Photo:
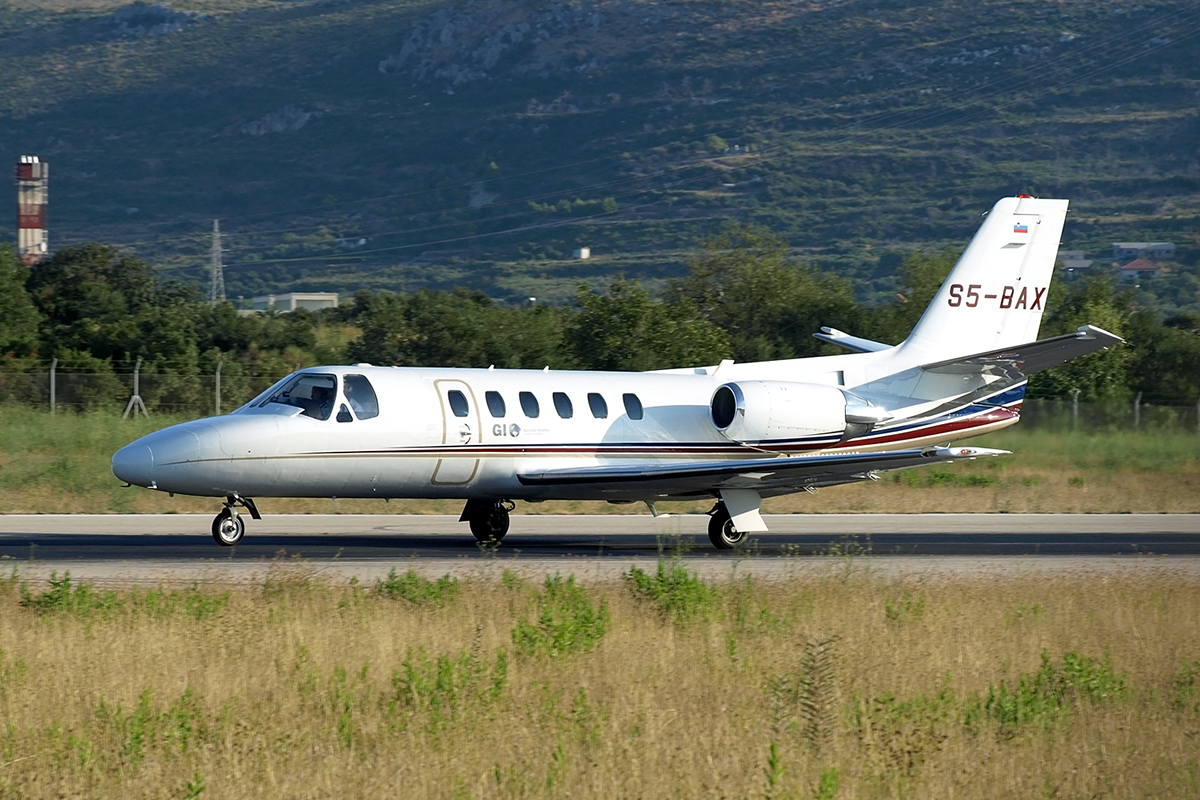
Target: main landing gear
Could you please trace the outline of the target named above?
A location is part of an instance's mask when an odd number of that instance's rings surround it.
[[[261,515],[257,509],[253,500],[249,498],[243,498],[235,494],[227,495],[224,507],[215,517],[212,524],[212,534],[215,541],[222,546],[233,546],[239,543],[245,534],[245,525],[244,520],[237,510],[237,505],[243,506],[255,520],[261,520]]]
[[[507,500],[482,500],[472,499],[467,501],[459,521],[468,522],[472,533],[479,542],[500,542],[508,531],[510,523],[510,512],[516,507],[514,502]]]
[[[736,530],[728,510],[724,502],[719,501],[709,513],[710,519],[708,526],[708,534],[711,542],[717,549],[736,549],[743,545],[749,536],[746,532]]]

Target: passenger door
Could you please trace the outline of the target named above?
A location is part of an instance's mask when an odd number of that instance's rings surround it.
[[[474,449],[480,442],[481,421],[478,404],[470,386],[459,380],[446,379],[434,381],[440,401],[443,417],[443,430],[442,443],[445,454],[437,461],[431,481],[440,485],[460,485],[470,483],[476,475],[479,465]],[[459,454],[451,452],[458,447],[465,451]]]

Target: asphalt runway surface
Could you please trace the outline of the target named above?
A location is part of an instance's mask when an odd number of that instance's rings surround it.
[[[247,521],[247,535],[236,548],[220,548],[209,535],[210,517],[195,515],[0,515],[0,560],[33,580],[69,570],[78,578],[109,583],[150,583],[207,578],[258,581],[271,569],[302,567],[332,576],[371,580],[393,569],[416,569],[424,573],[489,574],[511,568],[524,574],[574,573],[583,577],[612,578],[636,564],[653,565],[662,555],[681,557],[690,569],[709,577],[741,571],[772,577],[843,567],[850,561],[865,569],[893,575],[990,574],[1016,575],[1083,570],[1165,570],[1200,577],[1200,515],[1072,515],[928,514],[920,515],[765,515],[771,533],[756,534],[742,551],[717,551],[707,542],[705,516],[594,515],[513,515],[511,530],[500,547],[481,547],[454,516],[346,515],[282,515]]]

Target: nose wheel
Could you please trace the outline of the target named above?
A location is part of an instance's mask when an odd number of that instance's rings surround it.
[[[212,534],[215,541],[222,546],[233,546],[239,543],[245,534],[245,522],[231,507],[225,507],[214,519],[212,525]]]
[[[710,513],[710,521],[708,525],[708,535],[713,546],[723,550],[740,548],[746,541],[748,536],[746,532],[736,530],[729,512],[724,503],[720,501]]]
[[[261,520],[261,516],[252,499],[248,498],[243,498],[237,495],[228,495],[224,507],[214,518],[211,529],[214,540],[221,546],[229,547],[237,545],[245,535],[245,525],[244,518],[238,513],[237,506],[241,505],[248,511],[253,519]]]

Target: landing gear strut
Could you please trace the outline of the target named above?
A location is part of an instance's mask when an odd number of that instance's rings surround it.
[[[516,505],[510,500],[472,500],[467,501],[459,521],[469,523],[472,533],[479,542],[500,542],[508,531],[510,522],[509,515]]]
[[[261,520],[261,516],[252,499],[248,498],[243,498],[236,494],[227,495],[224,507],[215,517],[212,524],[212,534],[215,541],[222,546],[233,546],[239,543],[245,534],[245,524],[244,520],[237,511],[237,505],[243,506],[250,514],[253,519]]]
[[[718,549],[735,549],[744,544],[748,536],[746,532],[736,530],[728,510],[723,502],[718,502],[709,513],[710,519],[708,526],[708,533],[711,543]]]

